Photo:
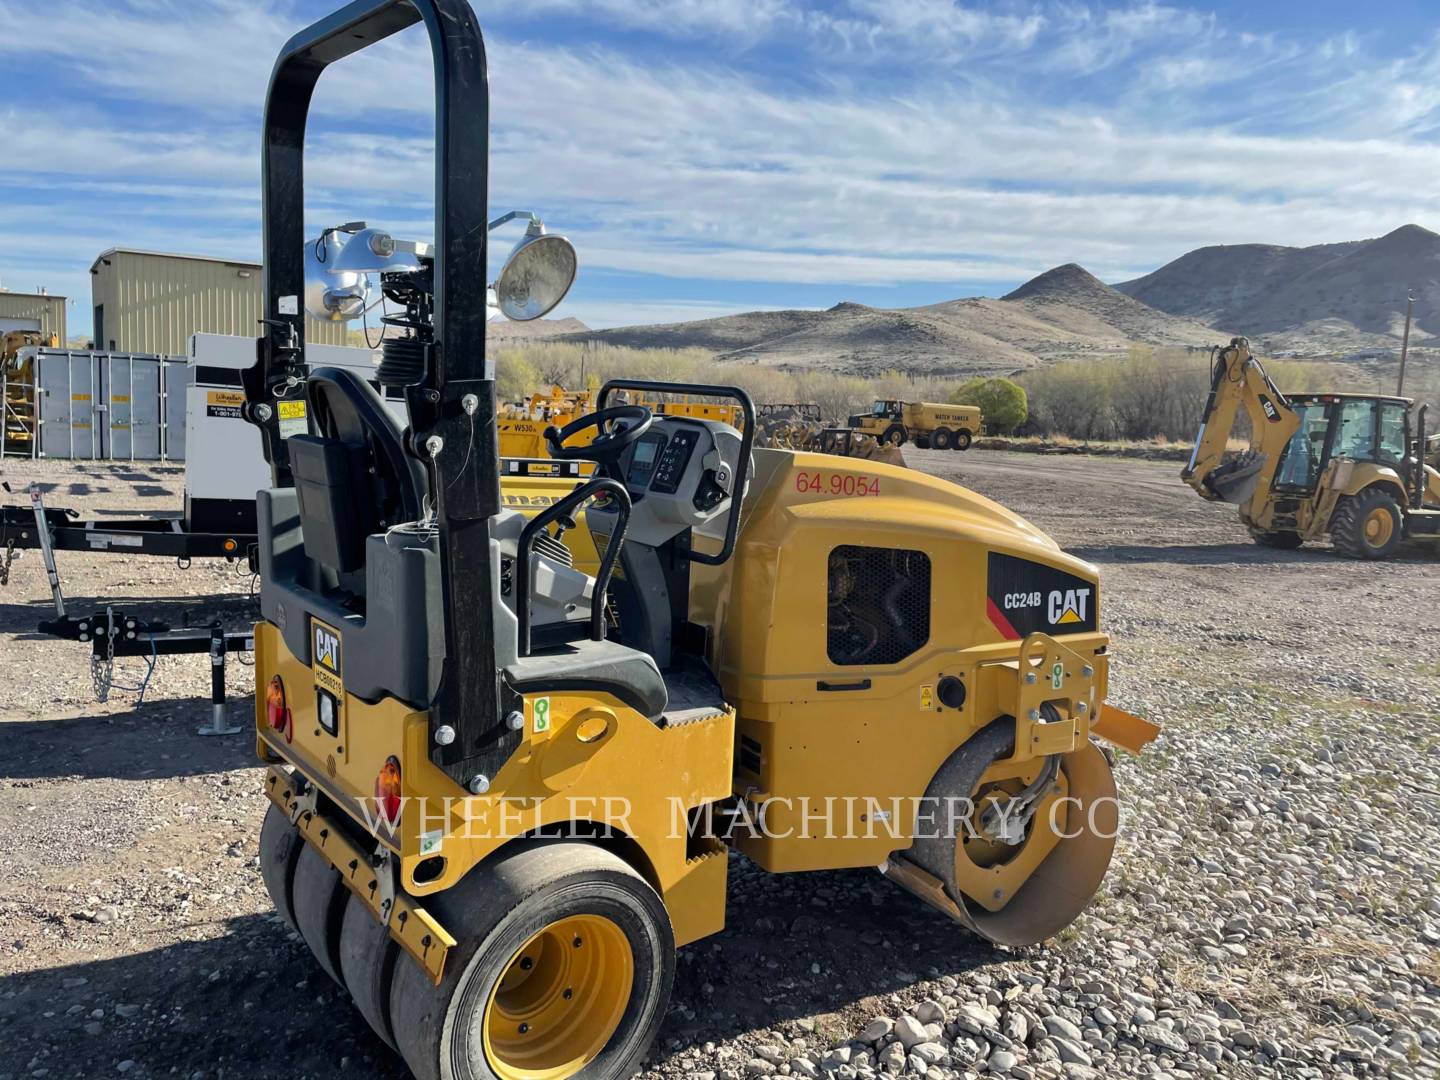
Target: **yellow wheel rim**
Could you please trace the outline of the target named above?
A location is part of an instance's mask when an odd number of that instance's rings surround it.
[[[1371,547],[1381,547],[1388,543],[1393,533],[1394,525],[1392,516],[1383,508],[1376,508],[1367,516],[1364,526],[1364,533],[1366,541]]]
[[[502,1080],[557,1080],[573,1076],[599,1055],[615,1033],[629,1003],[634,980],[634,957],[627,938],[616,923],[599,915],[576,915],[554,922],[529,939],[511,958],[487,1000],[483,1021],[484,1047],[490,1066]]]

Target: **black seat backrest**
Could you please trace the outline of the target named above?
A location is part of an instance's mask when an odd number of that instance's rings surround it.
[[[335,367],[314,368],[305,383],[312,434],[292,436],[288,442],[300,508],[301,528],[308,557],[342,574],[363,566],[365,537],[394,525],[421,518],[426,479],[422,466],[405,451],[403,432],[372,386],[353,372]]]

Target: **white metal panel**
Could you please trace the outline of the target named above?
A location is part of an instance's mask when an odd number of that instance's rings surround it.
[[[183,358],[166,359],[161,365],[163,406],[161,412],[165,421],[162,443],[165,461],[186,461],[187,363]]]
[[[34,357],[39,435],[39,456],[75,459],[94,459],[101,456],[100,432],[94,407],[100,393],[97,358],[93,352],[38,349]]]
[[[33,331],[37,332],[41,330],[41,320],[37,318],[20,318],[0,316],[0,334],[12,331]]]
[[[252,500],[260,489],[270,487],[270,469],[264,458],[259,429],[241,417],[240,407],[244,400],[243,391],[238,386],[196,381],[196,366],[191,366],[186,396],[186,494],[191,498]]]
[[[80,459],[157,460],[166,454],[166,438],[161,425],[168,422],[168,404],[162,396],[161,365],[178,363],[156,355],[113,353],[36,347],[31,352],[37,387],[38,456]],[[183,433],[183,413],[178,426]]]
[[[99,359],[103,404],[97,406],[97,411],[103,411],[105,436],[102,440],[102,455],[115,460],[159,460],[161,456],[161,440],[160,359],[130,354],[107,354]]]

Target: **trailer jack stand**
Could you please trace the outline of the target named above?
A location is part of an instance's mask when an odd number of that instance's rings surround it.
[[[227,650],[226,634],[217,625],[212,628],[210,644],[212,718],[210,724],[196,729],[199,736],[221,736],[237,734],[242,730],[242,726],[229,723],[226,714],[225,662]]]

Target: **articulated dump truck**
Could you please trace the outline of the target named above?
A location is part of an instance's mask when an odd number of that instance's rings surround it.
[[[1116,841],[1118,798],[1104,741],[1137,753],[1157,730],[1106,700],[1110,658],[1097,572],[1007,509],[953,484],[879,463],[755,446],[756,409],[739,388],[617,380],[599,390],[594,411],[544,433],[552,459],[591,464],[589,476],[500,480],[492,373],[485,360],[487,231],[486,199],[487,93],[480,28],[465,0],[362,0],[294,36],[274,68],[264,132],[265,329],[256,366],[245,373],[245,416],[260,427],[274,482],[258,496],[262,622],[256,627],[256,751],[268,765],[260,866],[275,906],[417,1078],[630,1077],[664,1018],[680,948],[725,926],[729,859],[742,856],[775,873],[873,867],[971,932],[1004,946],[1041,942],[1074,921],[1101,885]],[[301,297],[336,291],[305,280],[301,149],[310,91],[327,65],[420,21],[429,35],[437,83],[436,219],[433,245],[361,230],[316,274],[362,273],[382,290],[410,334],[387,340],[379,382],[403,389],[409,423],[395,422],[368,381],[336,368],[305,371]],[[560,301],[575,276],[574,249],[534,217],[488,293],[509,318],[538,318]],[[656,412],[637,402],[684,394],[738,409],[743,423]]]

